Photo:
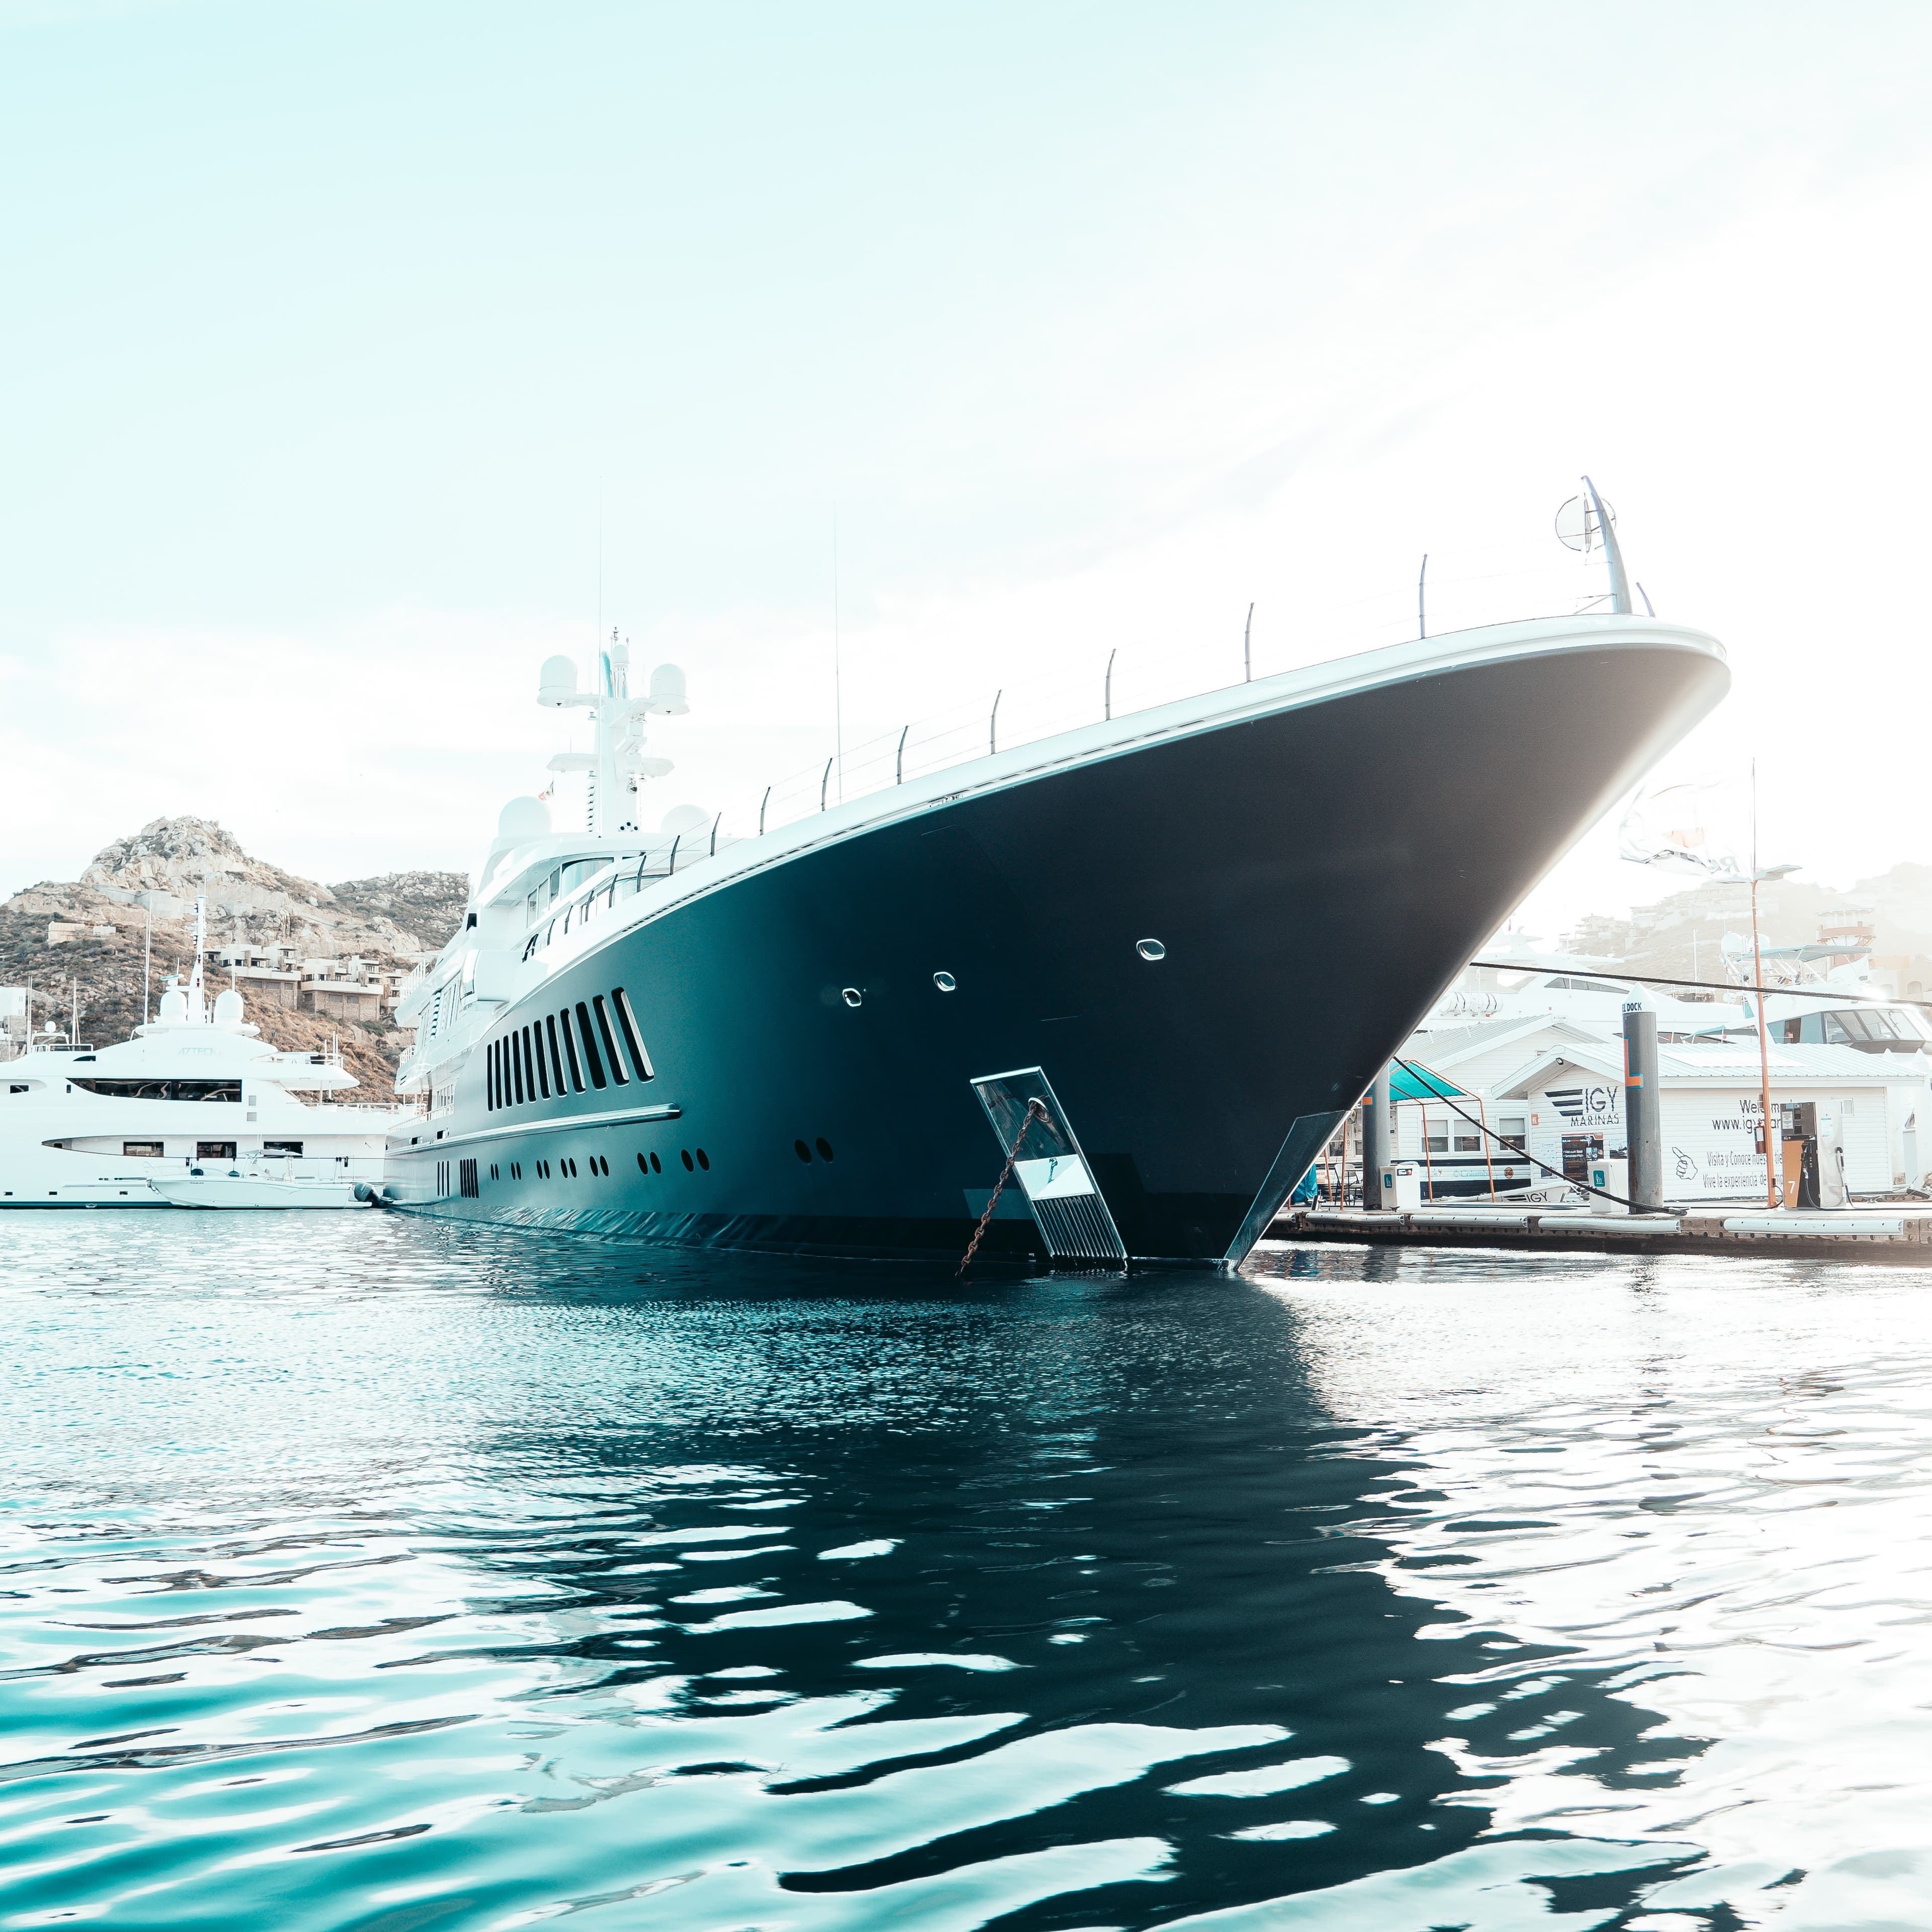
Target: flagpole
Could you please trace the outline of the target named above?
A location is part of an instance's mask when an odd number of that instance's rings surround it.
[[[1766,996],[1761,990],[1754,996],[1760,1054],[1762,1130],[1766,1165],[1767,1208],[1777,1209],[1780,1198],[1768,1082],[1768,1039],[1765,1011]],[[1759,904],[1760,871],[1757,828],[1757,794],[1755,758],[1751,760],[1752,851],[1750,887],[1754,984],[1761,989],[1764,984],[1762,968]]]
[[[1748,872],[1740,868],[1735,852],[1727,849],[1721,856],[1712,849],[1701,826],[1694,833],[1672,830],[1660,835],[1646,824],[1643,807],[1652,794],[1640,790],[1627,810],[1619,832],[1620,856],[1637,863],[1666,864],[1681,862],[1726,884],[1750,884],[1755,1013],[1760,1060],[1760,1099],[1766,1168],[1766,1205],[1774,1210],[1779,1204],[1781,1190],[1778,1146],[1774,1144],[1768,1071],[1768,1044],[1765,1005],[1759,886],[1763,879],[1780,878],[1799,868],[1790,863],[1763,870],[1759,862],[1756,761],[1750,764],[1750,848]],[[1670,786],[1663,788],[1662,796],[1676,790],[1702,791],[1710,787]],[[1699,854],[1688,849],[1694,844],[1706,848]]]

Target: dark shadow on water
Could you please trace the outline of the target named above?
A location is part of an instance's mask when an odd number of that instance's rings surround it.
[[[648,1642],[604,1634],[559,1642],[557,1652],[600,1666],[613,1687],[664,1682],[671,1709],[694,1715],[890,1690],[892,1698],[852,1723],[1017,1715],[995,1734],[823,1778],[768,1773],[766,1790],[801,1795],[862,1786],[914,1763],[965,1762],[1019,1738],[1100,1726],[1251,1729],[1220,1750],[1156,1762],[1072,1797],[1016,1791],[998,1822],[975,1820],[873,1862],[785,1875],[797,1892],[860,1892],[1058,1845],[1149,1838],[1174,1848],[1162,1882],[1106,1886],[1029,1905],[999,1922],[1016,1928],[1154,1923],[1435,1861],[1474,1841],[1490,1821],[1483,1790],[1434,1744],[1451,1738],[1492,1754],[1561,1706],[1564,1745],[1589,1751],[1593,1778],[1652,1784],[1695,1745],[1643,1735],[1655,1718],[1552,1652],[1532,1652],[1429,1600],[1426,1568],[1358,1526],[1400,1502],[1413,1469],[1328,1414],[1312,1388],[1294,1309],[1239,1278],[1176,1274],[958,1282],[937,1271],[677,1252],[615,1243],[550,1243],[437,1231],[494,1298],[538,1300],[583,1323],[585,1372],[570,1422],[503,1420],[482,1452],[511,1486],[581,1505],[545,1516],[541,1551],[518,1521],[444,1522],[436,1530],[502,1586],[503,1607],[555,1612],[561,1586],[576,1606],[655,1619]],[[1176,1795],[1176,1784],[1312,1759],[1346,1765],[1268,1796]],[[1401,1257],[1372,1252],[1288,1256],[1276,1272],[1374,1284],[1396,1277]],[[1564,1884],[1565,1906],[1628,1911],[1654,1866]],[[1535,1689],[1509,1700],[1465,1682],[1502,1667]],[[829,1605],[826,1622],[734,1622],[788,1606]],[[1303,1823],[1306,1836],[1231,1836]]]

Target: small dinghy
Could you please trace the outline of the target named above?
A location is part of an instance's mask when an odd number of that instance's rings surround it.
[[[194,1167],[184,1174],[150,1180],[148,1185],[166,1201],[177,1207],[212,1209],[352,1209],[367,1204],[356,1198],[356,1184],[350,1178],[300,1178],[243,1170],[237,1166],[218,1168]]]

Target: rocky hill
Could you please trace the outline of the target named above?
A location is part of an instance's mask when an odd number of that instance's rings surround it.
[[[298,957],[359,957],[391,973],[406,971],[418,956],[438,950],[459,924],[469,887],[461,874],[413,872],[327,886],[302,878],[246,854],[229,832],[213,821],[188,817],[159,819],[103,849],[76,882],[40,882],[0,903],[0,984],[30,985],[64,1016],[78,1001],[82,1036],[101,1045],[125,1038],[142,1016],[144,945],[152,909],[152,999],[170,972],[186,972],[191,956],[194,900],[207,897],[209,950],[237,944],[292,946]],[[387,1018],[358,1024],[287,1008],[259,995],[248,998],[248,1017],[277,1046],[313,1051],[336,1036],[368,1100],[388,1098],[407,1034]],[[48,927],[58,920],[88,928],[64,944],[50,944]],[[211,967],[211,988],[224,982]]]

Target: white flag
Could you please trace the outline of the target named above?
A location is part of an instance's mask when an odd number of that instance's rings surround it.
[[[1729,822],[1736,818],[1732,784],[1679,783],[1640,791],[1625,813],[1618,830],[1619,856],[1630,862],[1688,872],[1719,880],[1744,881],[1750,876],[1738,855],[1736,836]]]

